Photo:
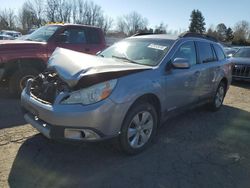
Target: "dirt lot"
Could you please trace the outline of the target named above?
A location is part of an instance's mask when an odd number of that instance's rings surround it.
[[[167,121],[160,130],[156,141],[148,150],[139,155],[130,157],[123,155],[113,148],[110,143],[81,144],[58,143],[50,141],[45,138],[24,121],[21,114],[18,100],[9,98],[5,90],[0,90],[0,187],[123,187],[148,187],[171,188],[177,187],[194,188],[200,188],[204,187],[211,188],[250,188],[250,83],[237,83],[231,87],[221,110],[215,113],[209,112],[202,108],[197,109]]]

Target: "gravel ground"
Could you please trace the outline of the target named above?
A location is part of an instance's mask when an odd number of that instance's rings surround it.
[[[238,83],[232,85],[226,97],[223,108],[216,113],[208,112],[202,107],[168,120],[163,127],[159,129],[158,137],[152,146],[142,153],[136,156],[126,156],[115,150],[110,142],[86,144],[59,143],[51,141],[45,138],[23,120],[18,100],[10,98],[4,89],[0,89],[0,187],[86,187],[139,187],[178,188],[182,187],[189,188],[250,188],[250,83]]]

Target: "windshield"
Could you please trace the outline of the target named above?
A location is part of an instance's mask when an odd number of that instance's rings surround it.
[[[48,26],[44,26],[38,29],[29,35],[26,39],[27,40],[43,42],[47,42],[50,37],[57,31],[57,29],[61,27],[62,26],[54,25],[50,25]]]
[[[250,58],[250,48],[242,48],[238,50],[233,56],[234,57],[235,57]]]
[[[133,63],[146,65],[153,66],[157,65],[162,59],[168,51],[173,43],[174,43],[174,40],[160,39],[156,39],[134,38],[129,38],[131,39],[126,39],[111,46],[99,54],[99,56],[110,58],[116,58],[122,60],[127,60]]]

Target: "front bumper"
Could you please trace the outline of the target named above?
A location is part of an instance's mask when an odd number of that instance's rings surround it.
[[[48,138],[55,139],[72,139],[86,141],[96,141],[114,137],[119,135],[122,123],[128,109],[130,105],[127,103],[118,104],[109,99],[107,99],[91,105],[83,105],[79,104],[69,105],[65,105],[58,103],[51,105],[45,104],[37,100],[32,97],[24,90],[21,96],[21,104],[23,109],[24,115],[25,120],[34,127],[40,132]],[[96,134],[96,138],[89,138],[78,135],[79,136],[69,138],[65,132],[69,130],[75,131],[75,133],[87,130]]]

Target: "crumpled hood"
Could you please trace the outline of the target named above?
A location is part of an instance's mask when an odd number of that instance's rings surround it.
[[[246,64],[250,65],[250,58],[236,58],[232,57],[231,59],[230,57],[230,61],[235,64],[241,64],[245,65]]]
[[[71,50],[60,48],[56,48],[56,49],[50,58],[48,64],[48,69],[54,70],[58,73],[59,77],[67,83],[71,87],[78,87],[80,88],[89,86],[98,83],[130,74],[142,71],[152,69],[152,67],[143,65],[135,64],[120,60],[112,58],[105,58],[93,55],[77,52]]]

